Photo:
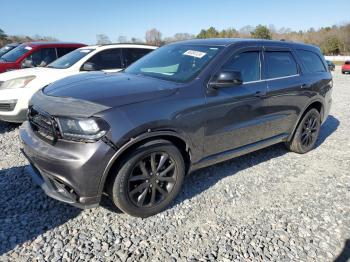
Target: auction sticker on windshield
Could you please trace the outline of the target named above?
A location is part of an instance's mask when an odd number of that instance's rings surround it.
[[[193,50],[189,50],[185,52],[184,55],[190,56],[198,58],[201,58],[205,56],[206,54],[207,53]]]

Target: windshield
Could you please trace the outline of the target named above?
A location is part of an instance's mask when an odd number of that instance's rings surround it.
[[[2,60],[8,62],[14,62],[25,54],[32,50],[32,47],[25,45],[21,45],[13,49],[7,53],[2,56],[1,59]]]
[[[15,46],[11,46],[7,45],[5,46],[0,49],[0,58],[2,56],[6,53],[15,48]]]
[[[77,49],[65,55],[51,63],[46,67],[60,69],[65,69],[70,67],[80,60],[88,54],[94,50],[95,49]]]
[[[165,46],[154,51],[137,61],[125,70],[126,73],[136,74],[149,76],[165,80],[184,83],[189,81],[197,76],[222,48],[219,46],[195,45],[168,45],[170,46]]]

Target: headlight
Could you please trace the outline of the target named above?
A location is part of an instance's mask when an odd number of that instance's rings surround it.
[[[25,87],[28,83],[36,78],[35,76],[28,76],[26,77],[22,77],[9,80],[8,80],[4,82],[0,85],[0,89],[12,89],[21,88]]]
[[[59,118],[58,120],[61,133],[64,139],[75,140],[96,141],[103,137],[107,133],[110,128],[108,124],[103,120],[99,118],[89,118],[85,119],[73,118]]]

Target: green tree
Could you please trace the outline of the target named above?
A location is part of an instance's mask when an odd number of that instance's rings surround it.
[[[337,36],[331,36],[333,37],[328,37],[325,41],[322,46],[322,51],[326,54],[335,55],[339,55],[341,52],[343,45],[339,38],[335,37]]]
[[[251,36],[252,38],[261,39],[272,39],[272,35],[270,31],[267,27],[262,25],[258,25],[255,29],[255,30],[251,32]]]
[[[230,29],[223,30],[219,33],[219,37],[224,38],[234,38],[239,36],[239,34],[237,30],[233,28],[228,28]]]
[[[210,27],[210,28],[206,30],[204,29],[203,28],[197,36],[197,38],[215,38],[219,37],[219,33],[214,27]]]

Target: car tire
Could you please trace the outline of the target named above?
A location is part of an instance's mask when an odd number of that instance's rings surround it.
[[[319,111],[313,108],[306,113],[300,122],[291,141],[286,143],[286,146],[290,151],[302,154],[306,153],[313,149],[315,145],[319,135],[321,124],[321,117]]]
[[[185,174],[185,165],[183,157],[179,149],[170,142],[165,140],[152,141],[140,146],[131,152],[123,161],[119,169],[115,174],[110,184],[109,193],[112,200],[117,207],[124,212],[132,216],[145,218],[161,212],[176,198],[182,186]]]

